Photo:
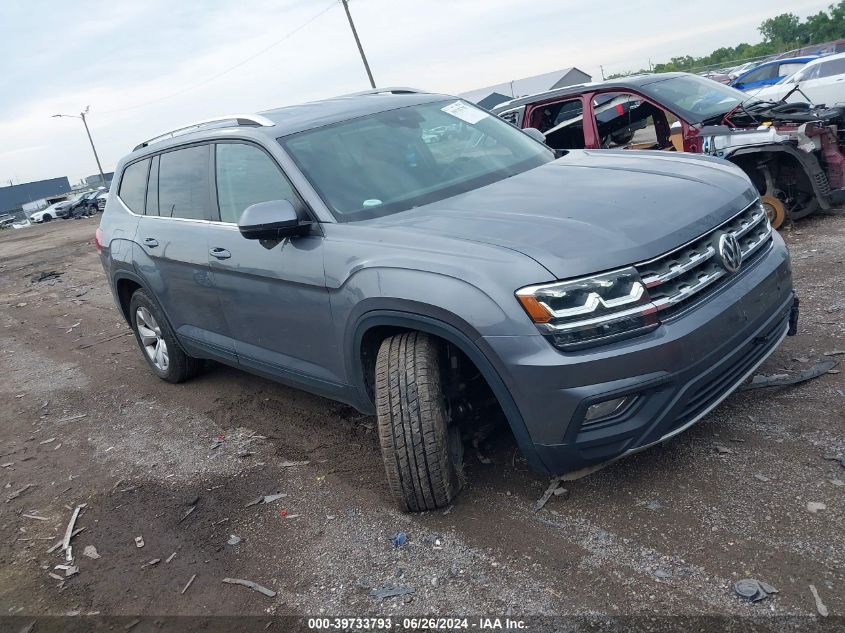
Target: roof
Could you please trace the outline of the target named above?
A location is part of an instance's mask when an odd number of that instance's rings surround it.
[[[266,135],[275,139],[307,130],[406,106],[455,99],[453,96],[405,88],[386,88],[379,90],[340,96],[302,104],[282,107],[250,115],[234,115],[212,119],[167,132],[139,144],[124,160],[194,140],[204,139],[219,134],[223,128],[228,132],[239,129]],[[237,118],[238,124],[232,124]]]
[[[460,93],[461,97],[473,102],[478,103],[490,95],[497,93],[511,96],[508,98],[532,94],[590,80],[592,76],[575,67],[569,67],[562,69],[497,84]]]
[[[660,73],[636,75],[598,82],[590,82],[568,86],[554,90],[550,90],[514,99],[500,104],[493,108],[493,112],[497,113],[541,100],[549,99],[563,96],[580,94],[588,90],[603,89],[639,89],[649,84],[680,76],[687,76],[688,73],[675,72],[671,73]]]

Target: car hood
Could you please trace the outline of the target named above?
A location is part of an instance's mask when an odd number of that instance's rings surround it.
[[[741,170],[722,160],[697,155],[631,151],[587,150],[573,151],[553,162],[470,192],[404,212],[368,221],[372,226],[408,230],[427,235],[486,243],[517,251],[536,260],[558,279],[588,274],[640,262],[662,254],[684,244],[721,224],[753,202],[758,194]]]

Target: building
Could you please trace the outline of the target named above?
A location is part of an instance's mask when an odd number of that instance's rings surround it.
[[[114,172],[107,172],[102,175],[105,177],[106,182],[104,183],[101,182],[101,178],[99,173],[94,175],[89,176],[84,179],[85,184],[89,186],[94,187],[104,186],[108,187],[110,184],[114,174]]]
[[[23,205],[43,199],[60,196],[71,191],[71,187],[67,177],[62,177],[3,187],[0,187],[0,214],[11,213],[21,220],[26,217],[23,211]]]
[[[460,96],[481,106],[488,109],[514,98],[538,93],[559,88],[588,82],[592,80],[591,76],[577,68],[571,67],[559,70],[502,83],[461,93]]]

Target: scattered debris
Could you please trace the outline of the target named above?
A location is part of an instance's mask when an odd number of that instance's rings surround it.
[[[52,270],[50,271],[42,271],[31,277],[31,283],[37,283],[51,279],[56,279],[65,273],[53,270]]]
[[[821,502],[807,502],[806,507],[809,512],[815,514],[819,511],[824,510],[827,508],[826,504]]]
[[[65,423],[86,417],[87,416],[86,412],[81,414],[79,414],[67,417],[62,418],[56,421],[57,424]]]
[[[765,476],[761,474],[755,474],[754,477],[758,480],[762,482],[769,482],[770,478]]]
[[[370,590],[368,594],[371,598],[381,599],[409,595],[415,593],[415,589],[408,587],[386,586],[385,587]]]
[[[136,536],[134,539],[137,548],[143,548],[145,544],[142,536]]]
[[[807,357],[793,357],[792,360],[801,363],[806,363],[810,361],[811,360]]]
[[[84,505],[77,505],[74,510],[66,530],[61,549],[61,551],[66,551],[70,546],[70,542],[76,522],[80,512]]]
[[[286,518],[288,515],[288,510],[284,509],[280,509],[278,513],[280,518]]]
[[[216,526],[229,521],[229,517],[224,517],[224,518],[212,523],[212,526]]]
[[[7,468],[12,466],[16,462],[9,462],[1,464],[0,463],[0,468]]]
[[[566,500],[569,496],[569,489],[560,486],[553,491],[553,495],[557,497],[561,497]]]
[[[22,514],[23,517],[36,520],[43,521],[47,521],[51,520],[49,518],[36,515],[28,514]]]
[[[128,631],[135,627],[135,626],[141,622],[141,619],[136,619],[130,622],[124,626],[124,631]]]
[[[825,454],[824,459],[832,461],[837,461],[839,462],[841,466],[845,467],[845,455],[826,455]]]
[[[845,350],[834,350],[829,352],[825,352],[823,355],[827,357],[829,357],[841,355],[845,355]]]
[[[161,560],[160,558],[154,558],[147,562],[142,565],[141,568],[143,569],[157,565]]]
[[[276,494],[264,495],[259,497],[249,502],[245,507],[249,507],[260,504],[269,504],[288,495],[285,493],[274,493]]]
[[[222,583],[241,585],[263,594],[271,598],[276,596],[276,592],[251,581],[247,580],[232,578],[223,578]]]
[[[20,633],[31,633],[37,621],[33,620],[22,628],[19,632]]]
[[[64,538],[56,543],[50,548],[47,551],[47,553],[52,553],[62,547],[64,543]],[[86,530],[84,526],[73,531],[71,535],[71,540],[80,533]]]
[[[93,559],[97,559],[102,558],[97,551],[96,547],[92,545],[87,545],[83,550],[83,556]]]
[[[233,546],[235,546],[239,544],[242,540],[241,538],[236,535],[232,534],[228,540],[227,539],[227,544]]]
[[[844,481],[840,479],[836,478],[834,479],[829,479],[828,481],[833,485],[839,487],[845,487],[845,481]]]
[[[543,508],[554,493],[554,491],[558,488],[561,481],[561,477],[556,477],[551,480],[549,485],[541,497],[537,500],[532,511],[537,512]]]
[[[55,566],[53,570],[61,570],[65,572],[65,578],[70,577],[79,573],[79,569],[78,566],[61,564]]]
[[[400,547],[406,544],[408,540],[406,533],[400,531],[391,536],[391,541],[394,547]]]
[[[39,445],[43,445],[48,444],[54,442],[57,438],[55,437],[51,437],[53,438],[46,439],[42,441],[39,442]]]
[[[826,373],[837,365],[839,361],[821,361],[812,367],[801,371],[793,375],[784,374],[780,374],[768,376],[758,374],[754,376],[751,382],[743,384],[739,389],[746,390],[792,385],[807,381],[818,377]]]
[[[817,611],[821,617],[827,617],[829,614],[828,608],[824,605],[816,588],[814,585],[810,584],[809,587],[815,601]]]
[[[118,338],[125,336],[129,336],[134,334],[133,330],[126,332],[122,332],[118,334],[110,336],[88,344],[82,345],[77,348],[79,350],[87,349]]]
[[[714,446],[716,450],[719,454],[735,454],[735,451],[725,446],[719,444],[715,444]]]
[[[753,579],[743,579],[736,582],[734,586],[734,590],[737,595],[752,602],[757,602],[766,599],[771,594],[778,593],[778,590],[764,582]]]
[[[182,522],[190,515],[195,511],[197,506],[196,505],[192,505],[184,514],[179,520],[178,523]]]
[[[197,576],[196,574],[193,574],[187,583],[183,588],[180,593],[180,594],[184,595],[185,593],[194,581]]]
[[[287,467],[296,467],[305,466],[311,463],[308,459],[303,461],[284,461],[279,464],[279,466],[284,468]]]
[[[28,484],[14,492],[7,498],[6,502],[8,503],[22,495],[25,492],[34,486],[34,484]]]

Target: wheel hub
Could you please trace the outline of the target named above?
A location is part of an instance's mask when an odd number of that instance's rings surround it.
[[[153,365],[158,369],[166,372],[169,366],[169,356],[166,341],[163,339],[160,327],[150,311],[145,307],[141,306],[136,311],[136,327],[143,348],[148,357]]]

